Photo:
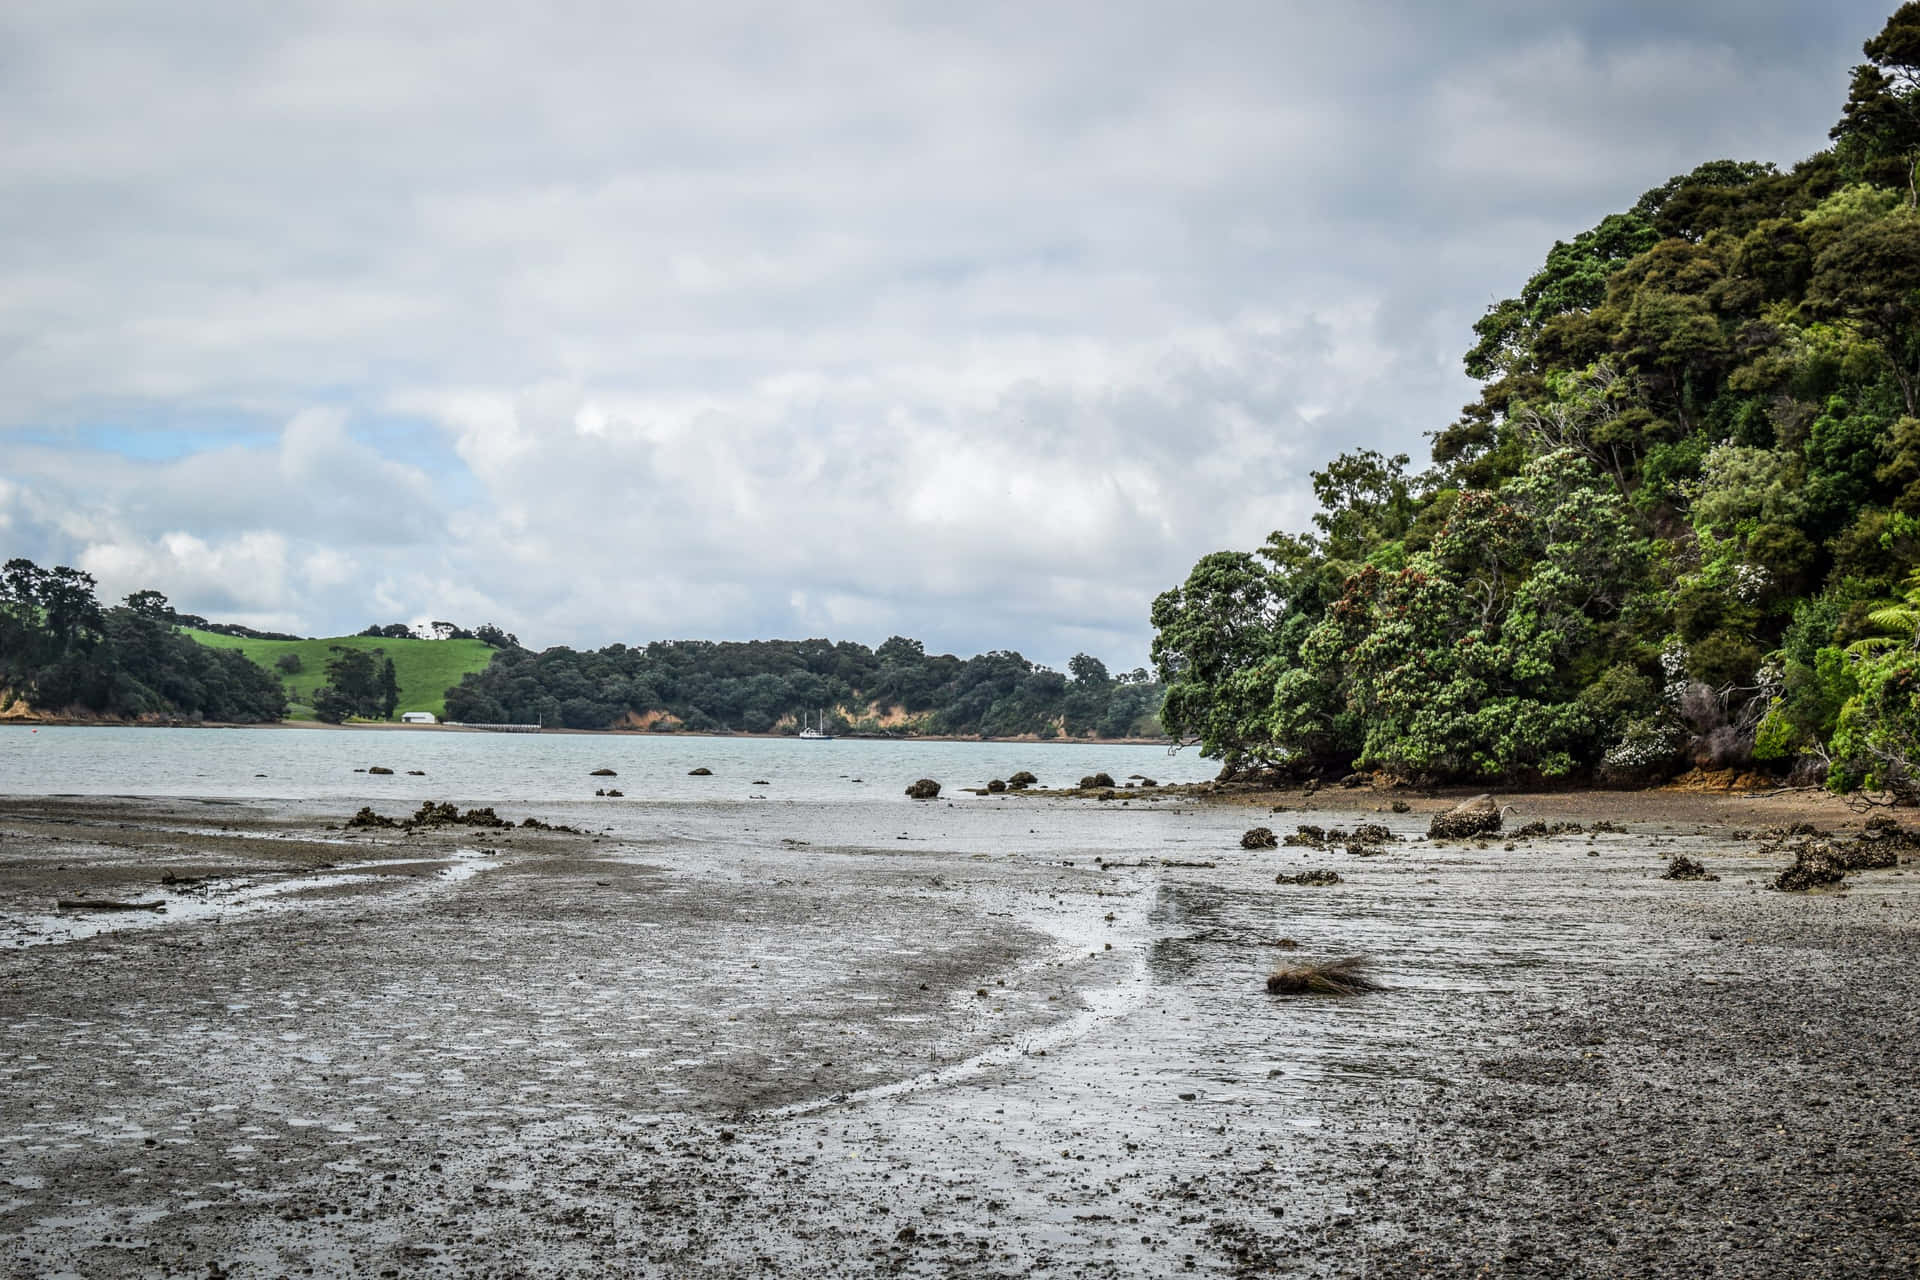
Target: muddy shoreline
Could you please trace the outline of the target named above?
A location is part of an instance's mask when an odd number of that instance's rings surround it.
[[[0,1254],[9,1274],[790,1275],[1912,1275],[1920,1265],[1920,1111],[1910,1078],[1920,1033],[1920,864],[1854,875],[1842,892],[1784,895],[1762,887],[1777,865],[1740,833],[1792,820],[1858,828],[1862,817],[1819,794],[1558,793],[1513,798],[1511,821],[1614,821],[1624,832],[1433,846],[1420,837],[1441,798],[1338,792],[1167,796],[1156,804],[995,795],[930,806],[653,804],[502,809],[590,831],[347,832],[338,803],[0,798]],[[1306,958],[1365,951],[1387,991],[1350,999],[1268,997],[1261,982],[1288,938]],[[1245,827],[1361,819],[1405,837],[1379,854],[1237,847]],[[55,899],[170,901],[84,937],[53,924]],[[1698,884],[1657,878],[1683,852],[1721,877]],[[1313,867],[1340,874],[1324,889],[1274,884],[1274,876]]]

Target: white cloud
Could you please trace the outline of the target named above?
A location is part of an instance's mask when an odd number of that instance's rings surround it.
[[[342,0],[261,7],[217,0],[187,23],[122,3],[15,7],[4,19],[12,73],[0,84],[0,421],[0,522],[15,553],[98,565],[202,612],[238,611],[316,632],[424,616],[504,623],[533,643],[834,631],[871,641],[897,629],[955,649],[1018,646],[1055,663],[1088,644],[1123,666],[1144,658],[1147,603],[1202,553],[1306,522],[1306,472],[1340,449],[1372,445],[1415,453],[1469,393],[1457,366],[1470,319],[1565,237],[1693,160],[1734,153],[1789,161],[1819,144],[1844,92],[1844,67],[1885,13],[1854,0],[1840,13],[1782,4],[1414,5],[942,5],[556,7],[539,11],[483,0],[459,10]]]

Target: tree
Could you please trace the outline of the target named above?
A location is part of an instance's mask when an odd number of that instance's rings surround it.
[[[495,649],[519,648],[518,637],[505,631],[493,623],[486,623],[475,629],[474,638]]]
[[[144,617],[171,624],[176,621],[178,615],[170,605],[166,596],[158,591],[142,590],[128,595],[125,600],[125,607]]]
[[[1862,45],[1869,62],[1856,66],[1842,118],[1829,133],[1844,153],[1851,153],[1868,164],[1891,161],[1897,164],[1907,185],[1909,208],[1920,206],[1920,187],[1915,180],[1920,171],[1920,0],[1908,0],[1889,19],[1882,31]]]
[[[1244,755],[1273,758],[1266,720],[1272,685],[1257,673],[1277,648],[1276,627],[1285,608],[1273,574],[1251,554],[1223,551],[1202,557],[1183,585],[1160,595],[1152,605],[1151,620],[1156,632],[1150,652],[1167,691],[1160,718],[1170,734],[1200,744],[1204,752],[1234,760]]]
[[[1077,653],[1070,660],[1068,666],[1070,678],[1074,683],[1103,689],[1112,682],[1104,662],[1095,657],[1084,653]]]
[[[384,718],[391,713],[383,710],[382,670],[374,659],[384,656],[380,649],[366,650],[335,644],[329,648],[333,656],[326,663],[327,682],[315,692],[314,707],[316,717],[337,724],[350,716],[369,718]]]
[[[1920,214],[1909,211],[1885,217],[1862,217],[1848,221],[1816,254],[1804,308],[1815,317],[1834,317],[1850,321],[1876,345],[1899,386],[1908,416],[1920,414],[1920,336],[1915,321],[1920,318]]]
[[[399,699],[399,690],[394,662],[390,656],[382,662],[379,680],[379,702],[381,718],[390,720],[393,716]]]
[[[1370,548],[1405,534],[1416,507],[1414,486],[1405,473],[1410,459],[1405,453],[1389,457],[1369,449],[1339,455],[1322,470],[1310,472],[1311,484],[1322,509],[1311,518],[1325,538],[1327,556],[1340,561],[1363,557]]]
[[[1652,247],[1660,237],[1645,215],[1632,213],[1607,215],[1595,228],[1577,235],[1571,243],[1555,242],[1543,267],[1524,284],[1519,298],[1495,303],[1473,327],[1479,340],[1464,358],[1468,375],[1485,381],[1514,371],[1547,321],[1571,313],[1590,310],[1604,299],[1608,278],[1620,264]]]
[[[104,611],[96,600],[92,576],[66,566],[44,571],[28,559],[14,559],[0,569],[0,688],[42,709],[81,708],[106,715],[202,718],[239,722],[279,719],[285,712],[284,694],[277,680],[236,651],[207,649],[177,631],[177,616],[159,592],[135,591],[123,605]]]

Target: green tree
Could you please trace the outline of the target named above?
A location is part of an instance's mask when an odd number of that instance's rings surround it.
[[[339,723],[352,716],[367,718],[385,718],[383,711],[382,671],[375,658],[384,656],[379,649],[365,650],[339,645],[330,646],[331,657],[325,665],[327,682],[316,691],[313,704],[316,717],[326,722]]]
[[[1850,92],[1841,118],[1829,135],[1864,167],[1883,161],[1896,165],[1907,187],[1909,207],[1920,205],[1920,186],[1916,186],[1916,174],[1920,172],[1920,0],[1908,0],[1890,18],[1882,31],[1862,46],[1868,61],[1855,67]]]
[[[394,661],[390,656],[382,661],[379,679],[379,704],[381,719],[392,719],[399,700],[399,689]]]
[[[1159,595],[1152,606],[1151,621],[1157,632],[1150,653],[1167,688],[1160,719],[1170,734],[1199,744],[1205,753],[1235,760],[1244,755],[1273,758],[1267,721],[1272,685],[1259,671],[1275,650],[1276,628],[1285,607],[1274,574],[1249,553],[1217,552],[1200,559],[1183,586]]]
[[[1920,317],[1920,213],[1908,211],[1885,217],[1863,217],[1847,222],[1816,254],[1804,305],[1809,315],[1847,320],[1875,344],[1900,389],[1908,416],[1920,414],[1920,334],[1916,333],[1916,317]]]

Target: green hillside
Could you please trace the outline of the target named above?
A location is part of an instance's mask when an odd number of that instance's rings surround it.
[[[479,640],[440,640],[394,639],[351,636],[287,641],[241,638],[188,628],[183,633],[209,647],[239,650],[246,658],[281,677],[287,693],[290,719],[311,719],[313,692],[326,681],[326,666],[333,645],[369,651],[378,649],[393,660],[401,697],[395,714],[423,710],[444,718],[444,693],[466,674],[485,670],[496,651]],[[302,669],[288,675],[275,665],[288,652],[298,655]]]

